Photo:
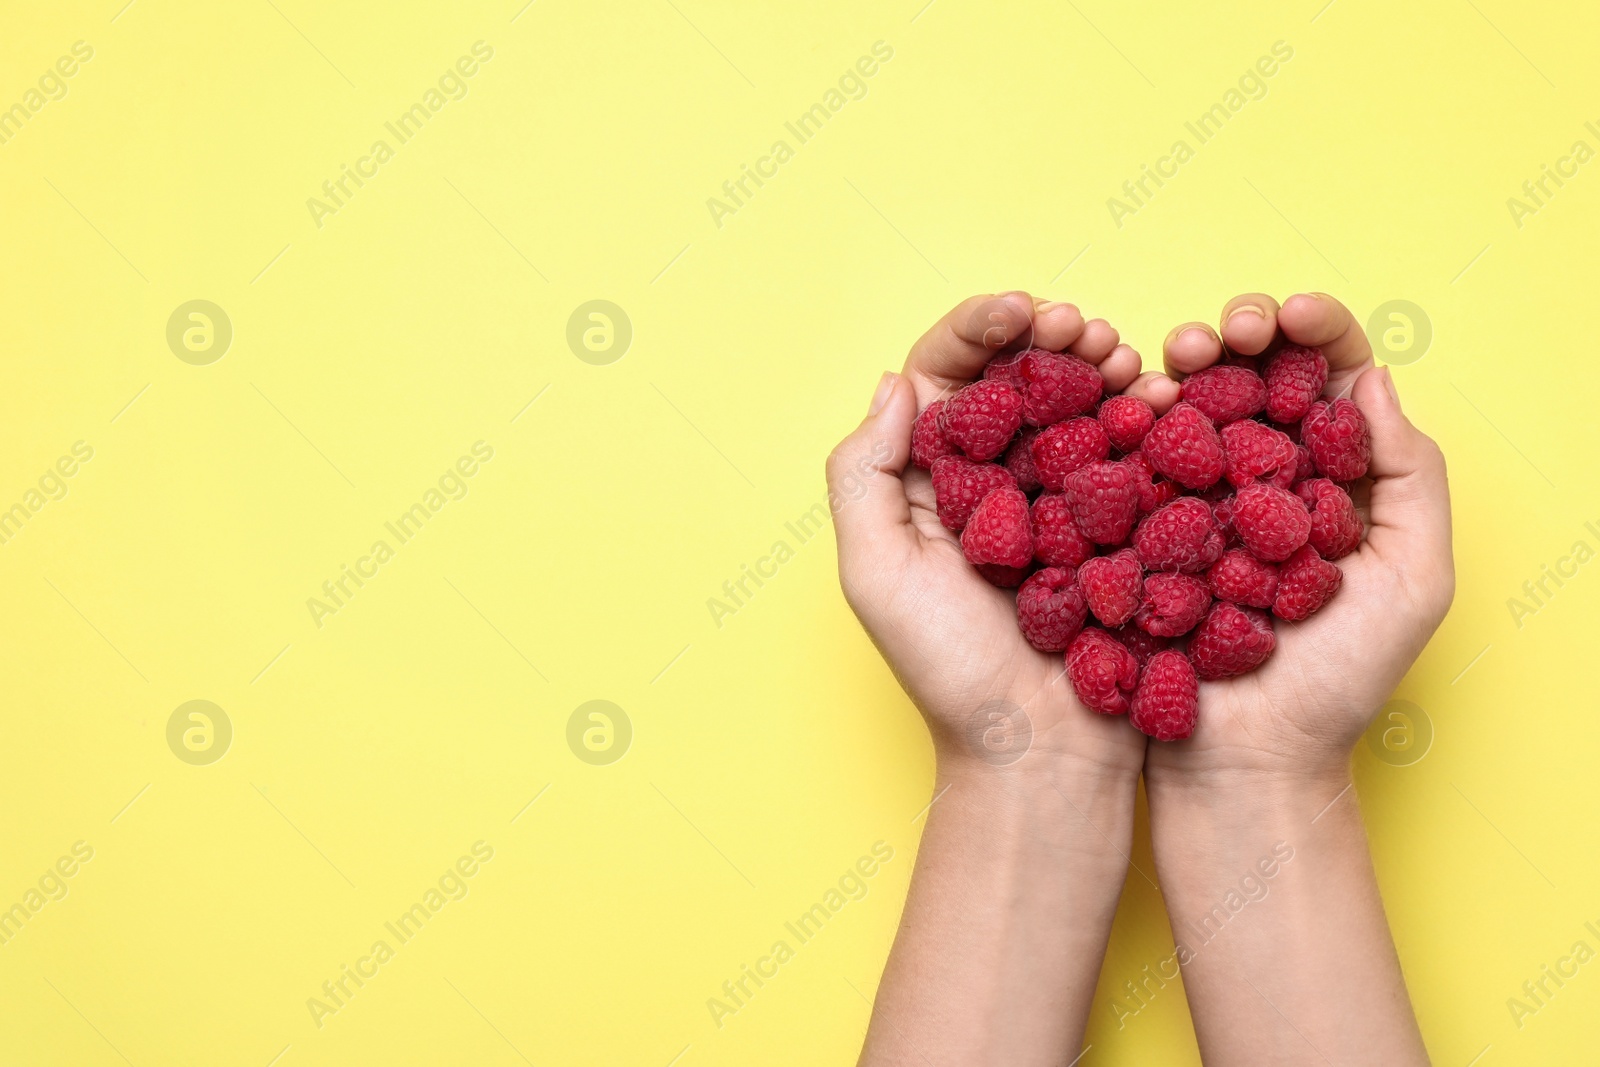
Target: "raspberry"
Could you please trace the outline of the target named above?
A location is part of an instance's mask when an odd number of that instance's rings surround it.
[[[1031,645],[1042,651],[1064,651],[1082,628],[1086,614],[1085,598],[1071,568],[1052,567],[1036,572],[1022,583],[1017,595],[1017,609],[1020,629]]]
[[[931,474],[939,520],[947,529],[958,532],[962,530],[981,501],[989,492],[1002,487],[1016,488],[1015,478],[1004,468],[996,464],[975,463],[960,456],[947,456],[936,460],[932,466]]]
[[[1302,427],[1302,440],[1310,452],[1317,470],[1327,478],[1341,482],[1353,481],[1367,474],[1371,454],[1370,435],[1366,419],[1354,401],[1342,398],[1330,402],[1319,401],[1310,406]]]
[[[1224,539],[1225,546],[1232,547],[1240,543],[1237,531],[1233,525],[1233,519],[1234,497],[1230,495],[1211,502],[1211,506],[1213,518]]]
[[[1192,405],[1180,401],[1156,422],[1141,444],[1141,450],[1154,470],[1191,489],[1202,489],[1212,485],[1221,477],[1224,464],[1222,442],[1210,420]]]
[[[975,568],[979,574],[992,584],[1000,588],[1015,589],[1029,576],[1029,567],[1011,567],[995,564],[976,564]]]
[[[1304,480],[1315,476],[1315,464],[1310,451],[1305,445],[1296,443],[1298,458],[1294,478],[1296,482]]]
[[[1181,398],[1195,407],[1219,426],[1255,415],[1265,407],[1267,396],[1266,384],[1254,370],[1242,366],[1214,365],[1189,376],[1181,384]]]
[[[1224,468],[1227,480],[1235,487],[1243,486],[1259,478],[1287,489],[1292,483],[1299,459],[1299,447],[1283,432],[1256,421],[1238,421],[1223,427],[1220,434],[1224,449]]]
[[[1089,464],[1069,474],[1064,492],[1080,531],[1090,540],[1099,544],[1119,544],[1126,540],[1136,518],[1137,490],[1133,473],[1123,463],[1102,461]]]
[[[1136,624],[1154,637],[1175,637],[1192,629],[1204,615],[1211,601],[1211,596],[1206,583],[1191,575],[1162,573],[1146,575],[1143,600],[1135,618]]]
[[[1116,627],[1130,621],[1141,604],[1143,573],[1138,558],[1131,549],[1122,549],[1110,555],[1088,559],[1078,571],[1078,581],[1088,608],[1101,623],[1108,627]]]
[[[1243,549],[1230,549],[1207,571],[1207,579],[1212,593],[1218,600],[1264,609],[1272,607],[1278,584],[1278,569],[1273,564],[1262,562]]]
[[[1079,566],[1095,555],[1095,546],[1079,530],[1065,495],[1060,493],[1043,493],[1035,501],[1031,510],[1032,533],[1037,561],[1048,567]]]
[[[1134,473],[1138,496],[1138,515],[1147,514],[1179,495],[1180,490],[1176,483],[1156,476],[1147,459],[1141,451],[1135,450],[1121,460]]]
[[[970,459],[981,462],[995,458],[1004,450],[1021,424],[1023,401],[1016,389],[1000,381],[978,381],[965,386],[947,401],[939,418],[939,424],[948,439]]]
[[[1019,372],[1021,358],[1026,352],[1019,351],[994,357],[985,367],[982,377],[985,380],[998,380],[1011,385],[1020,392],[1025,387]]]
[[[1088,627],[1081,631],[1068,648],[1065,658],[1068,677],[1079,701],[1093,711],[1110,715],[1125,714],[1129,709],[1128,695],[1134,690],[1139,674],[1139,664],[1133,652],[1102,630]]]
[[[1133,545],[1142,564],[1151,571],[1197,572],[1205,569],[1220,557],[1224,549],[1223,537],[1214,520],[1211,507],[1196,497],[1178,497],[1141,520],[1133,534]]]
[[[1076,356],[1034,348],[1023,353],[1017,363],[1013,383],[1024,398],[1023,419],[1030,426],[1046,426],[1092,411],[1102,395],[1103,379],[1095,368]]]
[[[1128,623],[1108,632],[1132,652],[1141,668],[1146,664],[1153,654],[1169,647],[1170,643],[1168,639],[1150,635],[1133,623]]]
[[[1256,669],[1271,655],[1276,644],[1270,616],[1253,608],[1242,608],[1227,602],[1218,602],[1211,609],[1190,637],[1187,651],[1198,678],[1210,680],[1236,676]]]
[[[1137,397],[1126,395],[1118,395],[1105,400],[1100,407],[1097,417],[1112,445],[1122,452],[1131,452],[1139,447],[1140,443],[1153,425],[1155,416],[1148,403]]]
[[[1036,428],[1024,427],[1016,438],[1004,453],[1002,463],[1014,476],[1019,487],[1026,493],[1036,493],[1042,486],[1033,460],[1031,449],[1032,442],[1039,432]]]
[[[1158,740],[1167,741],[1180,740],[1190,736],[1196,724],[1198,711],[1198,679],[1194,668],[1182,652],[1170,649],[1155,653],[1144,667],[1130,706],[1130,722],[1143,733]]]
[[[937,399],[919,415],[913,425],[911,435],[911,446],[912,462],[918,467],[929,469],[938,458],[959,453],[956,446],[948,440],[939,426],[939,417],[947,401]]]
[[[1280,568],[1277,592],[1273,605],[1273,612],[1279,617],[1291,621],[1304,619],[1322,607],[1337,590],[1342,582],[1342,573],[1337,566],[1322,559],[1310,545],[1305,545],[1295,552]]]
[[[1327,479],[1316,478],[1300,482],[1294,490],[1311,512],[1312,522],[1308,542],[1322,558],[1330,561],[1344,556],[1355,550],[1362,538],[1363,524],[1349,495],[1338,485]]]
[[[1287,344],[1267,362],[1264,375],[1267,392],[1265,409],[1269,418],[1278,423],[1293,423],[1303,418],[1313,402],[1320,396],[1328,378],[1328,364],[1320,349]]]
[[[1040,431],[1033,440],[1032,455],[1039,478],[1045,488],[1055,491],[1063,490],[1069,474],[1089,463],[1106,459],[1109,454],[1110,442],[1096,419],[1084,417],[1056,424]]]
[[[998,488],[985,496],[974,511],[961,535],[963,553],[968,561],[974,564],[996,564],[1008,567],[1026,567],[1033,558],[1029,510],[1026,496],[1014,487]]]
[[[1274,562],[1285,560],[1297,549],[1306,543],[1311,527],[1311,518],[1303,502],[1288,490],[1258,482],[1241,488],[1235,496],[1232,512],[1232,524],[1245,547],[1260,560]]]

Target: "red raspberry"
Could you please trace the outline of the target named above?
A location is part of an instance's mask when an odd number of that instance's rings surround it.
[[[1250,608],[1242,608],[1227,602],[1217,602],[1188,640],[1188,654],[1198,678],[1209,680],[1230,677],[1250,672],[1263,664],[1275,648],[1275,638],[1270,617],[1266,613]]]
[[[1314,400],[1320,396],[1328,378],[1328,364],[1320,349],[1293,345],[1286,345],[1265,364],[1264,375],[1267,392],[1265,409],[1269,418],[1278,423],[1293,423],[1303,418]]]
[[[1273,606],[1274,615],[1287,620],[1301,620],[1320,609],[1337,590],[1342,582],[1342,573],[1339,567],[1322,559],[1309,544],[1294,553],[1280,568],[1278,588]]]
[[[1220,434],[1225,454],[1224,468],[1227,480],[1236,487],[1250,483],[1258,478],[1287,489],[1292,484],[1299,458],[1298,446],[1286,434],[1263,423],[1248,420],[1235,422],[1223,427]]]
[[[1020,629],[1031,645],[1042,651],[1064,651],[1082,629],[1086,614],[1085,598],[1071,568],[1051,567],[1037,572],[1024,581],[1017,595],[1017,609]]]
[[[1036,560],[1047,567],[1077,567],[1095,555],[1095,546],[1079,530],[1065,495],[1060,493],[1044,493],[1036,499],[1031,510],[1032,530]]]
[[[973,564],[997,564],[1008,567],[1025,567],[1032,561],[1033,553],[1028,502],[1026,496],[1016,488],[1007,487],[997,489],[985,496],[972,514],[960,538],[964,556]]]
[[[1318,472],[1335,481],[1346,482],[1355,480],[1367,474],[1371,453],[1370,435],[1366,418],[1352,400],[1342,398],[1332,401],[1318,401],[1312,405],[1305,418],[1302,428],[1302,441],[1309,450]]]
[[[939,424],[948,439],[974,461],[987,461],[1001,454],[1021,424],[1023,401],[1017,390],[1001,381],[976,381],[964,387],[948,400],[939,418]]]
[[[1144,734],[1161,741],[1181,740],[1190,736],[1196,724],[1198,712],[1198,680],[1195,670],[1183,653],[1171,648],[1154,654],[1144,668],[1130,706],[1130,722]]]
[[[946,401],[937,399],[925,409],[914,422],[911,434],[911,444],[912,462],[918,467],[929,469],[938,458],[959,453],[956,446],[947,439],[938,422]]]
[[[958,532],[962,530],[981,501],[989,492],[1002,487],[1016,488],[1015,478],[1005,468],[995,464],[978,464],[959,456],[947,456],[936,460],[932,466],[931,474],[939,520],[948,529]]]
[[[1305,445],[1296,443],[1298,458],[1294,478],[1296,482],[1304,480],[1315,476],[1315,464],[1310,451]]]
[[[1196,497],[1178,497],[1141,520],[1133,534],[1133,545],[1142,564],[1151,571],[1197,572],[1205,569],[1220,557],[1224,549],[1224,537],[1214,521],[1211,506]]]
[[[1106,399],[1099,408],[1098,419],[1112,445],[1122,452],[1131,452],[1139,447],[1140,443],[1153,425],[1155,418],[1153,411],[1147,402],[1137,397],[1126,395],[1118,395]]]
[[[1140,450],[1134,450],[1121,460],[1134,473],[1138,496],[1138,515],[1148,514],[1177,496],[1180,490],[1176,483],[1156,476],[1147,459]]]
[[[1005,452],[1002,461],[1003,465],[1013,474],[1019,487],[1026,493],[1036,493],[1042,486],[1034,463],[1031,450],[1032,440],[1040,433],[1037,429],[1025,426]]]
[[[1107,459],[1111,443],[1095,418],[1082,417],[1058,423],[1040,431],[1033,441],[1032,455],[1039,478],[1045,488],[1055,491],[1064,489],[1068,475],[1089,463]]]
[[[1191,575],[1161,573],[1146,575],[1143,600],[1134,621],[1148,633],[1160,637],[1175,637],[1192,629],[1204,615],[1211,601],[1211,596],[1206,583]]]
[[[1221,477],[1224,463],[1221,440],[1210,420],[1191,404],[1179,402],[1156,422],[1141,444],[1141,450],[1155,471],[1190,489],[1202,489],[1212,485]]]
[[[1024,397],[1023,419],[1030,426],[1047,426],[1092,411],[1102,395],[1103,379],[1095,368],[1076,356],[1034,348],[1023,353],[1016,366],[1014,384]]]
[[[1300,482],[1294,490],[1311,512],[1312,522],[1308,542],[1325,560],[1335,560],[1348,554],[1358,548],[1363,532],[1363,524],[1349,495],[1338,485],[1327,479],[1316,478]]]
[[[1087,627],[1080,632],[1069,647],[1065,659],[1068,677],[1079,701],[1093,711],[1110,715],[1125,714],[1129,709],[1128,694],[1133,692],[1139,676],[1139,665],[1134,653],[1103,630]]]
[[[1243,366],[1213,365],[1187,377],[1181,384],[1181,399],[1190,403],[1219,426],[1255,415],[1264,408],[1267,398],[1266,384],[1254,370]]]
[[[1214,520],[1224,539],[1225,546],[1230,547],[1238,545],[1240,541],[1236,530],[1233,525],[1233,517],[1234,497],[1230,495],[1221,498],[1210,503]]]
[[[1025,385],[1019,373],[1020,362],[1025,352],[1019,351],[994,357],[985,367],[982,376],[983,380],[999,380],[1011,385],[1021,393]]]
[[[1133,653],[1141,669],[1155,653],[1170,647],[1170,640],[1150,635],[1133,623],[1128,623],[1108,632]]]
[[[979,574],[992,584],[1000,588],[1015,589],[1029,576],[1029,567],[1011,567],[995,564],[979,564],[974,566]]]
[[[1132,619],[1142,600],[1143,570],[1133,549],[1122,549],[1110,555],[1088,559],[1078,570],[1079,584],[1088,608],[1101,623],[1108,627],[1118,627]]]
[[[1080,531],[1090,540],[1099,544],[1117,545],[1126,540],[1136,518],[1137,490],[1133,473],[1123,463],[1102,461],[1089,464],[1069,474],[1064,492]]]
[[[1243,549],[1229,549],[1208,571],[1207,578],[1212,594],[1219,600],[1263,609],[1272,607],[1278,584],[1278,569],[1273,564],[1262,562]]]
[[[1290,491],[1275,486],[1257,482],[1240,489],[1235,497],[1232,512],[1232,523],[1246,549],[1262,561],[1275,562],[1285,560],[1297,549],[1306,543],[1311,527],[1311,518],[1303,502]]]

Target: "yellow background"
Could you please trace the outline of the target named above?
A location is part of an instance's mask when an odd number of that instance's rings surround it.
[[[10,906],[81,839],[95,854],[0,952],[0,1062],[22,1064],[814,1064],[853,1062],[911,868],[932,771],[924,729],[837,594],[831,530],[802,545],[784,527],[822,499],[821,461],[916,335],[964,295],[1020,286],[1109,318],[1155,367],[1164,331],[1246,290],[1335,292],[1364,317],[1391,298],[1416,302],[1432,320],[1432,350],[1394,372],[1409,414],[1441,440],[1452,465],[1460,586],[1453,612],[1399,691],[1432,722],[1432,749],[1409,767],[1357,752],[1357,778],[1386,901],[1424,1033],[1439,1064],[1540,1064],[1589,1060],[1600,1031],[1600,963],[1591,963],[1519,1030],[1505,1002],[1600,922],[1593,647],[1600,564],[1588,564],[1519,628],[1506,601],[1596,530],[1593,317],[1600,163],[1590,162],[1519,229],[1505,203],[1600,120],[1592,53],[1600,18],[1585,5],[1473,0],[1214,5],[817,3],[765,9],[718,0],[367,5],[76,1],[7,8],[0,40],[0,106],[11,106],[80,39],[95,55],[0,150],[6,252],[0,260],[0,507],[11,507],[80,439],[95,455],[0,550],[2,689],[0,906]],[[1082,1064],[1196,1063],[1183,998],[1172,988],[1118,1030],[1109,996],[1173,944],[1157,892],[1129,877]],[[715,1027],[705,1004],[879,840],[895,857],[742,1011]],[[480,839],[495,858],[320,1029],[305,1004]],[[305,605],[480,439],[495,458],[320,629]],[[480,39],[494,58],[319,229],[306,205]],[[234,724],[232,749],[209,767],[182,763],[166,745],[167,718],[190,699],[214,700]],[[166,346],[168,316],[194,298],[225,308],[235,339],[220,362],[190,366]],[[567,747],[568,716],[594,698],[623,707],[635,734],[621,761],[592,767]],[[590,366],[567,347],[568,316],[594,298],[625,309],[634,339],[620,362]],[[1207,145],[1184,130],[1279,40],[1294,55]],[[784,130],[880,40],[894,57],[804,146]],[[1183,136],[1195,158],[1119,228],[1105,202]],[[719,228],[705,202],[782,137],[795,155]],[[744,607],[717,627],[705,603],[782,538],[796,551]],[[1134,860],[1151,870],[1143,823]]]

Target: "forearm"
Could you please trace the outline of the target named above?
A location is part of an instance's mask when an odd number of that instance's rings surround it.
[[[1147,781],[1156,863],[1170,916],[1191,1013],[1206,1064],[1428,1063],[1383,911],[1355,793],[1346,770],[1295,779],[1265,776],[1246,781]]]
[[[1077,1056],[1128,862],[1136,782],[1130,775],[1055,763],[1041,770],[1036,754],[1007,769],[981,765],[940,769],[900,928],[878,991],[861,1063],[864,1067],[1003,1064],[1007,1067],[1067,1063]]]

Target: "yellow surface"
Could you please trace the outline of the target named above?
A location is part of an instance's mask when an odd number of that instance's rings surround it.
[[[932,770],[926,733],[837,594],[831,531],[795,526],[823,497],[821,457],[862,413],[876,378],[939,313],[969,293],[1021,286],[1110,318],[1155,366],[1164,330],[1248,289],[1333,291],[1364,317],[1395,298],[1426,310],[1433,346],[1395,374],[1408,411],[1443,442],[1453,470],[1460,588],[1451,616],[1399,691],[1433,726],[1421,761],[1358,754],[1358,779],[1383,889],[1424,1031],[1440,1064],[1586,1062],[1600,1033],[1600,964],[1588,963],[1519,1028],[1506,1001],[1600,928],[1594,663],[1600,564],[1587,563],[1520,620],[1507,602],[1582,543],[1600,550],[1593,319],[1600,127],[1592,49],[1600,19],[1588,5],[1472,2],[1191,5],[807,2],[778,10],[715,0],[358,5],[75,0],[5,10],[0,105],[22,104],[0,147],[6,242],[0,269],[0,507],[24,506],[0,551],[5,676],[0,904],[27,910],[0,950],[0,1062],[22,1064],[812,1064],[852,1062],[911,870]],[[1170,989],[1118,1029],[1112,995],[1172,944],[1156,891],[1130,877],[1082,1064],[1196,1063],[1183,999]],[[720,1028],[706,1006],[881,841],[893,856]],[[633,338],[621,360],[581,361],[567,343],[568,317],[592,299],[625,308]],[[168,348],[168,318],[193,299],[221,306],[234,336],[221,360]],[[1221,130],[1203,144],[1184,126],[1221,102],[1279,41],[1293,56],[1244,86]],[[169,718],[192,699],[220,706],[234,734],[224,758],[201,765],[205,720]],[[625,758],[598,766],[574,755],[622,738],[620,718],[568,720],[588,700],[612,701],[633,727]],[[1107,206],[1147,165],[1177,172],[1130,214]],[[772,577],[718,621],[707,602],[758,562]],[[1531,214],[1507,206],[1548,164],[1570,174]],[[369,972],[332,1013],[307,1007],[348,966]],[[770,175],[728,212],[707,207],[748,165]],[[838,109],[804,143],[785,127],[818,103]],[[321,592],[349,564],[372,575],[336,604]],[[427,524],[404,544],[384,526],[421,502]],[[404,142],[385,127],[421,102],[427,123]],[[386,929],[415,903],[430,917],[407,941]],[[322,190],[349,166],[369,175],[333,202]]]

